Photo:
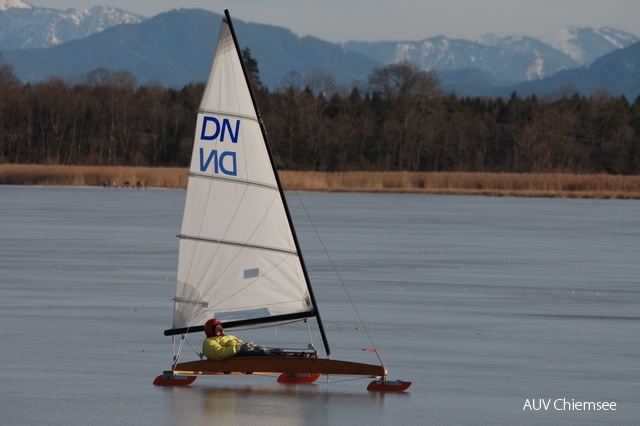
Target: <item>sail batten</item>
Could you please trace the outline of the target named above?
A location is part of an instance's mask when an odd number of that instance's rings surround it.
[[[247,114],[241,114],[233,112],[228,111],[198,108],[197,113],[209,114],[213,114],[222,116],[226,116],[231,118],[235,118],[259,121],[255,115]]]
[[[289,254],[296,256],[299,254],[293,250],[284,249],[276,247],[271,247],[263,246],[247,243],[243,243],[234,241],[222,240],[207,238],[186,235],[180,234],[177,238],[183,239],[187,239],[202,242],[214,244],[220,244],[240,247],[259,250],[272,251]]]
[[[188,303],[201,306],[206,308],[207,306],[208,308],[208,302],[204,302],[200,300],[192,300],[181,298],[177,298],[177,297],[173,299],[175,301],[173,302],[184,303]]]
[[[228,179],[223,177],[217,176],[213,176],[200,173],[196,172],[190,172],[187,174],[191,177],[212,180],[217,180],[235,184],[238,185],[246,185],[260,187],[267,189],[278,191],[278,187],[272,184],[266,184],[261,182],[253,181],[243,181],[236,179]]]

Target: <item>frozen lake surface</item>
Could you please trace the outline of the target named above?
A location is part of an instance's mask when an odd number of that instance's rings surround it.
[[[170,327],[178,240],[185,190],[119,190],[96,188],[0,187],[0,317],[2,332],[0,375],[0,425],[72,425],[105,424],[166,425],[230,424],[318,425],[327,424],[636,424],[640,415],[640,201],[583,200],[315,193],[289,194],[290,204],[335,359],[366,356],[367,342],[350,303],[333,269],[334,264],[392,378],[414,381],[409,393],[376,394],[365,391],[368,379],[294,386],[277,384],[274,377],[201,377],[189,388],[158,388],[150,383],[171,364],[171,344],[162,331]],[[575,402],[615,402],[615,410],[576,410]],[[238,337],[259,342],[263,336],[244,333]],[[314,226],[323,241],[318,243]]]

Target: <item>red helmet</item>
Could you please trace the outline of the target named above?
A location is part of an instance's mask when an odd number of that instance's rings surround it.
[[[221,322],[218,318],[214,318],[207,321],[204,326],[204,331],[207,337],[211,337],[215,335],[215,327],[220,324],[221,324]]]

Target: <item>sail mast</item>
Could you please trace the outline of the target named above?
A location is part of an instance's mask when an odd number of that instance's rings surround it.
[[[292,220],[290,212],[281,182],[273,156],[272,147],[262,118],[256,100],[252,85],[245,65],[241,55],[241,51],[231,19],[228,9],[224,11],[226,21],[228,25],[241,65],[243,72],[260,126],[261,131],[266,145],[268,154],[282,200],[295,245],[302,268],[305,280],[314,309],[315,314],[327,356],[331,353],[321,318],[308,274],[306,266]]]

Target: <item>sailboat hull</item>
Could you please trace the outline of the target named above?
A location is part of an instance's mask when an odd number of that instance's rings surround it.
[[[209,375],[232,374],[276,374],[280,373],[295,374],[351,375],[364,376],[387,377],[387,371],[384,366],[320,358],[265,356],[263,357],[233,357],[222,361],[204,360],[180,363],[174,367],[174,374],[190,374]]]

